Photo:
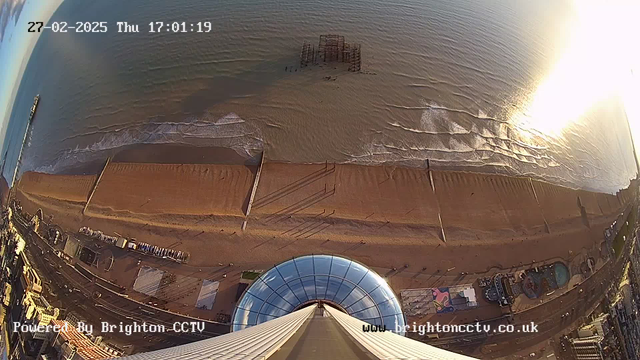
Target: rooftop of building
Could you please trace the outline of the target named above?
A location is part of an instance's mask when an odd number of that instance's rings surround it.
[[[46,309],[50,307],[50,305],[46,300],[44,297],[40,296],[38,294],[34,294],[30,296],[35,306],[42,309]]]
[[[589,336],[583,337],[570,339],[570,342],[574,344],[575,345],[589,345],[594,343],[598,343],[602,341],[604,339],[603,336],[597,335],[591,335],[593,336]]]
[[[98,346],[85,335],[79,331],[76,327],[63,320],[51,320],[51,324],[60,327],[60,337],[71,346],[76,349],[77,354],[83,358],[81,359],[92,360],[97,360],[113,358],[114,356],[106,350]]]

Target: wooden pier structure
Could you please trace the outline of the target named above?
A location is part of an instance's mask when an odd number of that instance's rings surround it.
[[[316,64],[316,54],[315,47],[308,42],[304,41],[301,52],[300,59],[300,65],[301,67],[305,67],[309,65],[310,64]]]
[[[346,43],[343,35],[330,34],[320,35],[317,51],[310,42],[304,41],[301,49],[300,60],[300,66],[305,67],[311,64],[328,63],[337,62],[350,64],[348,70],[354,72],[359,72],[361,69],[361,45],[357,43]]]

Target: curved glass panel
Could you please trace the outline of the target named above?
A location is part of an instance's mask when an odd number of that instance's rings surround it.
[[[287,301],[279,295],[278,294],[274,294],[267,299],[267,303],[271,304],[275,306],[288,312],[289,312],[293,311],[294,307]]]
[[[387,329],[394,332],[398,328],[404,329],[405,322],[400,305],[394,293],[387,283],[378,274],[359,263],[344,258],[328,255],[308,255],[292,259],[280,264],[261,275],[247,290],[235,309],[232,322],[232,331],[237,331],[288,314],[303,304],[315,300],[325,300],[339,306],[350,315],[374,325],[385,325]]]
[[[326,297],[327,288],[328,280],[328,276],[326,276],[320,275],[315,277],[316,294],[318,299],[325,299]]]
[[[404,328],[405,323],[402,314],[395,314],[397,315],[387,316],[383,317],[383,324],[388,330],[395,331],[396,328]]]
[[[334,276],[330,276],[326,294],[324,299],[330,300],[332,301],[335,297],[342,283],[342,279],[338,278]]]
[[[344,278],[349,267],[352,262],[348,260],[343,258],[333,257],[333,259],[331,267],[330,274],[339,278]]]

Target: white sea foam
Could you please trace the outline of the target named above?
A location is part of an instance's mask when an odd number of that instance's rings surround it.
[[[237,114],[233,113],[229,113],[215,122],[216,125],[233,124],[241,123],[245,123],[246,122],[237,115]]]
[[[400,163],[412,166],[425,166],[428,159],[433,164],[456,167],[470,167],[498,168],[510,174],[524,175],[533,174],[549,179],[555,179],[562,176],[559,172],[564,170],[546,146],[540,146],[530,134],[523,134],[521,129],[514,128],[511,124],[491,118],[484,110],[478,110],[476,115],[466,110],[452,109],[434,102],[423,101],[420,107],[407,107],[413,109],[423,109],[419,122],[413,126],[405,120],[401,122],[397,121],[387,123],[397,130],[380,134],[363,148],[361,153],[350,155],[348,162],[366,165],[386,163]]]
[[[106,133],[96,142],[84,147],[79,146],[63,152],[54,163],[38,167],[34,167],[31,162],[25,161],[22,170],[27,171],[31,170],[48,173],[56,173],[70,167],[100,159],[112,154],[127,146],[139,144],[185,144],[197,146],[213,146],[231,148],[239,154],[248,158],[263,148],[263,140],[259,129],[248,124],[236,114],[231,113],[219,119],[212,119],[208,116],[187,120],[183,122],[167,122],[157,123],[153,122],[141,127],[131,127]]]

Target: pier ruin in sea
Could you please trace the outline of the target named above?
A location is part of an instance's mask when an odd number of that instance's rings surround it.
[[[304,41],[302,46],[300,58],[300,67],[302,68],[311,65],[317,65],[321,63],[340,62],[349,64],[349,71],[358,72],[361,70],[361,45],[358,43],[346,43],[344,36],[331,34],[320,35],[317,49],[310,42]]]

